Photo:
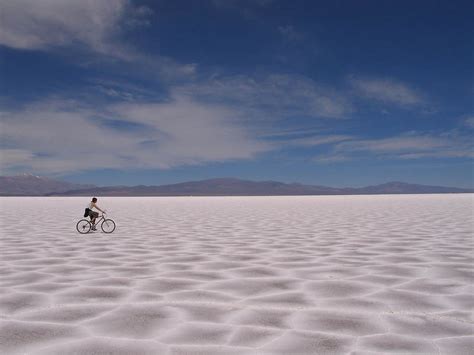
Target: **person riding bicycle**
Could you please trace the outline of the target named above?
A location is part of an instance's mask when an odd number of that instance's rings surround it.
[[[97,204],[97,198],[94,197],[84,210],[84,219],[79,220],[76,225],[76,230],[81,234],[86,234],[91,231],[97,231],[96,224],[100,224],[102,232],[109,234],[115,230],[116,226],[115,222],[111,219],[105,216],[106,211],[101,209]],[[98,212],[92,210],[95,209],[103,213],[100,217]],[[91,217],[89,222],[88,217]],[[101,217],[98,219],[96,218]]]
[[[91,218],[92,226],[92,230],[96,230],[95,223],[96,219],[99,215],[99,213],[92,210],[94,208],[102,212],[103,213],[105,213],[105,211],[99,208],[96,203],[97,202],[97,198],[95,197],[93,197],[91,201],[88,205],[86,209],[90,210],[89,211],[89,217]]]

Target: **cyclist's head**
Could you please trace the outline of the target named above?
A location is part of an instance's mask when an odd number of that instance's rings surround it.
[[[93,201],[94,203],[97,202],[97,198],[95,197],[93,197],[92,199],[92,203]]]

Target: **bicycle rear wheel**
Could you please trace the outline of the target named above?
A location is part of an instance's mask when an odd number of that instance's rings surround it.
[[[89,221],[85,219],[83,219],[79,221],[76,226],[77,231],[81,234],[87,234],[91,229],[91,225]]]
[[[106,219],[102,222],[101,227],[101,228],[104,233],[112,233],[115,229],[116,226],[114,221],[110,219]]]

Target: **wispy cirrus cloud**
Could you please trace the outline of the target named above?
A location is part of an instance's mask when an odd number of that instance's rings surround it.
[[[465,118],[463,123],[466,127],[474,129],[474,116],[470,116],[470,117]]]
[[[353,136],[349,135],[312,135],[312,136],[300,138],[290,139],[285,141],[286,144],[295,146],[306,147],[311,147],[323,145],[330,145],[350,140],[354,138]]]
[[[402,152],[425,151],[447,146],[449,142],[445,138],[428,135],[412,134],[407,134],[399,136],[377,139],[357,140],[341,143],[336,147],[336,151],[367,151],[384,153],[387,152]]]
[[[227,11],[240,14],[244,19],[254,21],[252,20],[257,20],[264,16],[264,11],[276,1],[274,0],[210,0],[211,4],[218,10]]]
[[[283,39],[290,42],[298,42],[303,40],[304,38],[303,34],[295,29],[295,27],[291,25],[286,25],[284,26],[280,26],[279,25],[278,30]]]
[[[260,7],[264,8],[270,5],[276,1],[274,0],[211,0],[212,4],[218,8],[231,9],[237,8],[242,10],[251,8]]]
[[[310,79],[294,75],[285,75],[273,74],[257,78],[246,76],[215,77],[209,80],[178,87],[176,91],[196,98],[205,102],[224,104],[238,107],[253,118],[266,118],[275,119],[287,117],[302,116],[316,118],[346,118],[353,110],[351,101],[342,93],[330,88],[321,85]]]
[[[397,105],[403,107],[411,107],[423,104],[425,100],[422,94],[417,90],[411,87],[410,85],[394,79],[366,77],[351,77],[349,81],[355,93],[364,98],[373,100],[388,104]]]
[[[378,139],[348,139],[334,145],[327,154],[320,155],[314,160],[322,162],[349,160],[364,158],[395,159],[447,158],[474,158],[474,145],[471,140],[470,136],[457,130],[452,130],[445,132],[436,134],[432,133],[414,132],[409,132],[390,137]]]

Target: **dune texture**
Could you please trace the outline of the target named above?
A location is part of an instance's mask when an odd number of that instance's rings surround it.
[[[99,203],[118,224],[114,234],[98,232],[81,235],[74,229],[89,199],[80,197],[6,197],[0,199],[0,248],[0,353],[5,354],[406,354],[472,354],[474,347],[474,250],[473,219],[474,194],[456,195],[333,196],[305,197],[217,197],[99,198]]]

